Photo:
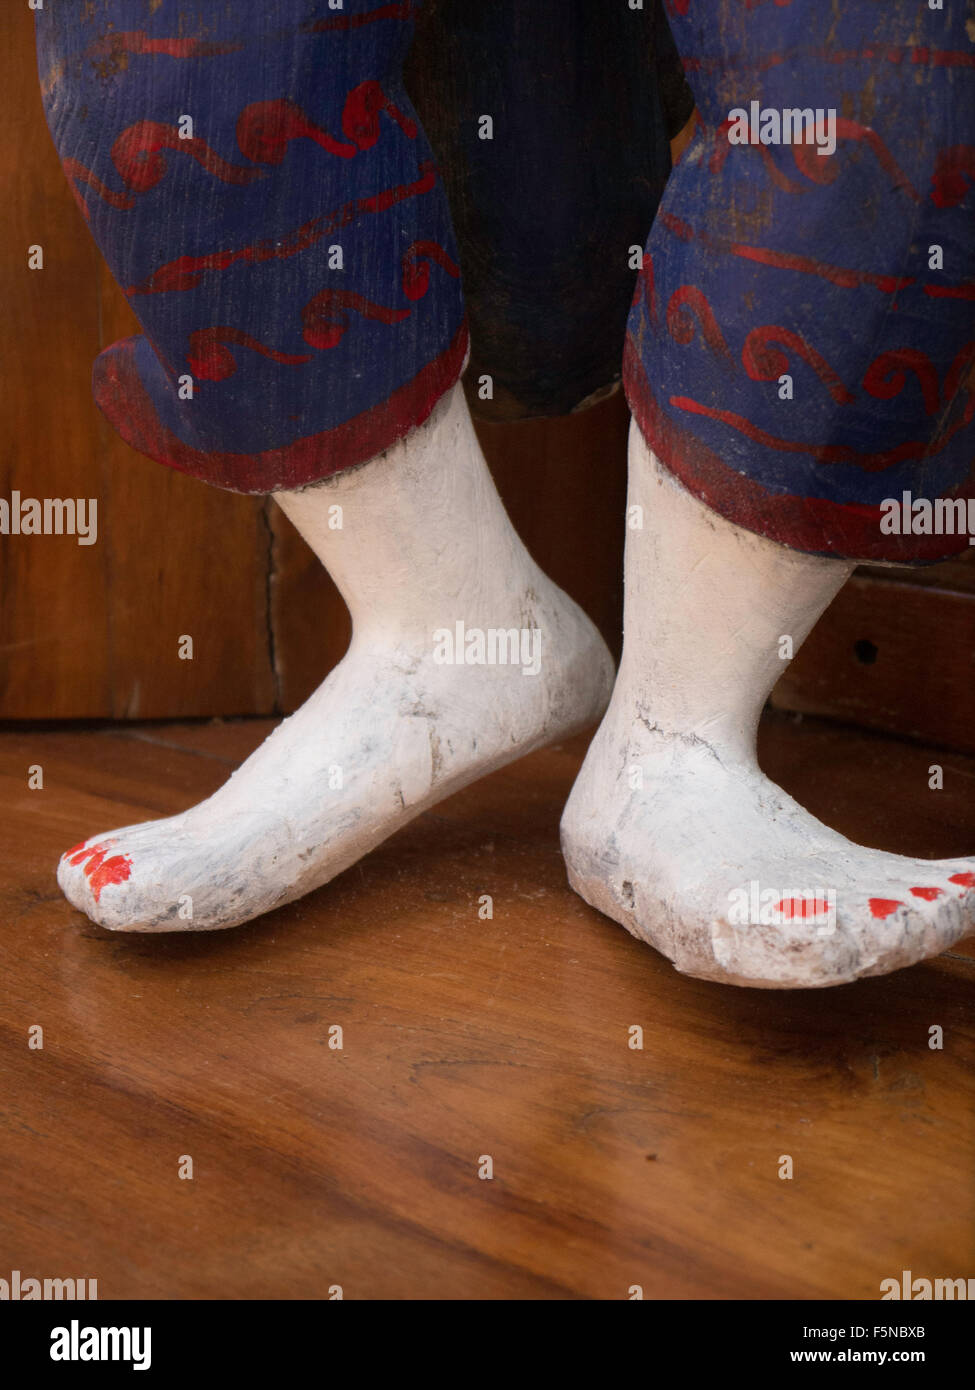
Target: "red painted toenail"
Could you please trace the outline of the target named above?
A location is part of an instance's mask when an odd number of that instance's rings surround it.
[[[788,898],[780,901],[777,906],[776,911],[780,913],[788,920],[792,920],[796,918],[817,917],[830,912],[829,904],[825,900],[798,898]]]
[[[83,871],[86,877],[90,877],[96,871],[103,861],[108,853],[107,848],[98,848],[90,853],[84,866]]]
[[[975,887],[975,872],[962,872],[949,877],[949,881],[958,884],[963,887],[968,888]]]
[[[909,891],[915,896],[928,901],[932,901],[943,893],[942,889],[935,887],[914,887]]]
[[[93,856],[100,856],[96,862],[100,863],[105,854],[115,841],[111,839],[102,842],[101,845],[87,847],[83,844],[78,852],[74,850],[66,852],[71,864],[77,866],[87,859],[91,860]],[[84,869],[85,874],[89,875],[98,863],[89,862]]]
[[[128,856],[116,855],[100,863],[93,873],[87,866],[85,873],[90,875],[90,882],[95,902],[99,901],[102,889],[109,884],[119,884],[125,881],[130,877],[132,862]]]
[[[905,906],[898,901],[875,898],[869,899],[869,904],[872,915],[876,918],[883,919],[890,915],[900,907]]]
[[[80,852],[72,854],[69,862],[76,866],[84,861],[83,873],[89,880],[93,895],[96,902],[100,900],[101,892],[106,885],[123,883],[130,877],[132,862],[128,856],[116,855],[106,858],[114,840],[107,840],[102,845],[89,848],[82,847]]]

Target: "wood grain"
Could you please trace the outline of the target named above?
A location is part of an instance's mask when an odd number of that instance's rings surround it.
[[[95,828],[174,811],[213,790],[269,726],[251,722],[0,736],[0,793],[12,816],[0,846],[0,1057],[4,1097],[0,1139],[0,1272],[98,1278],[100,1297],[322,1298],[338,1283],[347,1298],[622,1299],[637,1282],[648,1298],[877,1298],[880,1280],[907,1268],[929,1277],[969,1275],[974,1264],[971,956],[962,949],[909,971],[824,992],[742,991],[690,980],[567,891],[556,826],[586,740],[536,754],[444,803],[325,889],[247,928],[196,937],[124,938],[92,928],[59,897],[51,874],[58,852]],[[763,729],[764,764],[815,811],[866,840],[930,855],[975,843],[974,760],[951,754],[941,798],[917,792],[926,749],[777,715]],[[26,790],[26,764],[44,765],[45,790]],[[30,1025],[44,1026],[44,1051],[27,1049]],[[794,1180],[777,1178],[780,1155],[794,1157]],[[493,896],[494,920],[478,920],[478,898]],[[626,1046],[631,1024],[644,1028],[643,1051]],[[944,1050],[928,1049],[930,1025],[944,1028]],[[479,1157],[493,1157],[494,1179],[478,1180]],[[185,1154],[195,1161],[192,1182],[176,1177]],[[327,1046],[333,1024],[344,1028],[343,1051]]]
[[[535,560],[590,616],[617,657],[622,645],[622,582],[629,413],[622,390],[595,404],[568,416],[503,423],[477,421],[477,433],[498,489],[515,526]]]
[[[825,613],[774,690],[771,700],[779,708],[817,714],[959,750],[975,751],[975,567],[958,560],[918,572],[858,570]]]
[[[98,498],[98,541],[81,547],[72,536],[3,536],[0,543],[0,718],[137,717],[267,712],[274,710],[267,595],[270,537],[261,501],[216,491],[138,456],[115,435],[91,401],[90,365],[101,348],[138,328],[124,297],[104,267],[60,168],[43,116],[34,61],[32,15],[25,4],[0,7],[0,70],[5,88],[6,138],[0,145],[0,177],[6,190],[7,214],[0,225],[0,295],[5,308],[0,344],[4,385],[0,437],[0,496]],[[40,244],[44,250],[44,270],[27,269],[27,247]],[[194,660],[178,659],[178,638],[194,637]]]

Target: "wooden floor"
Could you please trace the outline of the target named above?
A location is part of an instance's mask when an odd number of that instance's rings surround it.
[[[782,993],[732,989],[687,979],[567,890],[556,829],[585,741],[540,753],[447,801],[327,888],[251,926],[212,935],[127,938],[98,931],[60,899],[52,872],[59,852],[98,829],[175,811],[215,789],[270,725],[256,722],[6,732],[0,738],[0,795],[6,827],[0,842],[0,1277],[97,1277],[100,1297],[324,1298],[338,1284],[347,1298],[625,1298],[634,1284],[649,1298],[877,1298],[882,1278],[973,1276],[973,997],[975,957],[971,942],[910,971],[828,991]],[[764,766],[824,820],[873,844],[932,856],[975,850],[975,760],[776,715],[764,728]],[[930,763],[945,765],[945,791],[928,791]],[[26,789],[30,764],[43,765],[44,790]],[[480,895],[493,897],[494,920],[478,920]],[[28,1049],[28,1029],[43,1026],[44,1050]],[[632,1024],[644,1028],[643,1051],[627,1047]],[[930,1026],[944,1028],[944,1050],[928,1048]],[[780,1155],[793,1157],[794,1179],[778,1178]],[[192,1156],[193,1180],[178,1178],[181,1156]],[[481,1156],[493,1159],[493,1180],[478,1178]],[[344,1050],[329,1048],[331,1026],[343,1029]]]

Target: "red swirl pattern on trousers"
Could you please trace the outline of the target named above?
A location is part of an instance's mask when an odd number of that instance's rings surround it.
[[[228,184],[247,184],[265,176],[264,172],[230,164],[198,137],[183,138],[176,126],[145,120],[134,123],[121,132],[112,145],[111,158],[118,173],[128,187],[139,193],[147,192],[158,184],[165,174],[168,165],[163,150],[187,154],[211,175]]]
[[[736,242],[729,238],[694,229],[685,221],[664,210],[658,214],[657,222],[680,240],[688,242],[696,239],[708,248],[768,266],[815,275],[843,288],[856,288],[870,286],[888,294],[896,294],[899,289],[916,283],[914,277],[877,274],[869,271],[843,267],[800,254]]]
[[[426,293],[429,285],[431,264],[435,263],[452,278],[456,279],[460,277],[460,269],[445,250],[436,242],[429,240],[417,240],[404,252],[401,263],[402,273],[402,291],[405,297],[412,301],[420,300]]]
[[[750,379],[764,381],[775,380],[788,371],[789,360],[785,353],[772,345],[776,343],[789,350],[810,365],[839,404],[851,404],[855,398],[823,356],[798,333],[777,325],[763,325],[750,330],[742,349],[742,363]]]
[[[186,358],[194,377],[204,381],[221,381],[233,375],[238,367],[227,343],[248,348],[271,360],[284,365],[301,365],[311,360],[310,354],[289,354],[277,351],[266,346],[250,334],[229,326],[216,326],[196,331],[190,335],[190,348]]]
[[[925,353],[909,346],[886,351],[871,362],[864,373],[862,389],[875,399],[891,400],[903,391],[911,374],[919,384],[927,415],[932,416],[943,410],[945,415],[935,436],[930,441],[908,440],[882,452],[866,453],[844,446],[827,446],[785,439],[760,428],[738,412],[717,408],[683,395],[670,395],[669,402],[673,408],[721,422],[763,446],[787,452],[811,454],[823,464],[853,464],[868,472],[882,471],[906,460],[934,456],[975,417],[975,339],[958,351],[940,387],[936,368]],[[784,348],[810,366],[839,405],[852,405],[857,399],[822,354],[797,333],[781,325],[760,325],[747,333],[740,359],[749,378],[759,381],[775,380],[788,371],[790,363]],[[726,341],[704,294],[694,286],[682,285],[672,294],[665,319],[672,338],[683,346],[693,342],[696,319],[708,348],[721,360],[733,362]]]
[[[109,188],[95,175],[75,158],[67,157],[62,160],[62,168],[69,182],[69,186],[81,211],[86,219],[90,219],[90,213],[77,185],[79,181],[84,182],[94,190],[103,201],[116,210],[126,210],[134,206],[135,200],[130,195],[117,192]]]
[[[122,437],[136,450],[181,471],[239,492],[262,494],[278,490],[299,488],[374,457],[426,419],[442,395],[458,380],[467,355],[469,336],[465,318],[447,348],[386,399],[343,423],[299,438],[288,444],[249,454],[203,450],[182,441],[161,421],[156,405],[143,384],[135,362],[137,337],[114,344],[97,359],[93,379],[96,403]]]
[[[961,144],[944,149],[939,152],[932,180],[931,198],[939,208],[955,207],[966,197],[970,185],[975,185],[975,146]]]
[[[940,408],[941,402],[937,372],[933,364],[924,352],[908,347],[904,347],[883,353],[869,365],[863,379],[863,389],[875,398],[885,400],[892,399],[904,389],[908,372],[912,372],[920,384],[927,415],[935,415]],[[947,395],[948,402],[953,398],[953,392]]]
[[[715,408],[682,395],[671,395],[670,402],[675,408],[719,421],[768,448],[811,454],[821,463],[852,463],[870,472],[880,471],[906,460],[934,455],[975,418],[975,340],[961,347],[946,374],[942,390],[934,363],[920,349],[902,347],[885,351],[870,363],[863,374],[862,389],[875,399],[890,400],[902,393],[911,374],[919,384],[927,415],[945,412],[941,426],[931,441],[905,441],[889,450],[866,454],[850,448],[800,443],[770,434],[737,412]],[[854,405],[856,397],[823,355],[799,333],[780,325],[769,324],[751,328],[742,346],[741,361],[747,375],[754,381],[773,381],[788,371],[790,363],[784,349],[807,362],[839,405]],[[674,291],[668,304],[665,323],[672,338],[683,346],[693,342],[696,323],[706,344],[718,359],[733,366],[733,359],[723,333],[702,290],[686,283]],[[644,294],[654,295],[651,276],[645,279]],[[965,400],[950,418],[956,398]]]
[[[837,117],[835,128],[837,141],[848,140],[863,142],[870,148],[895,188],[901,188],[914,202],[921,202],[921,197],[878,133],[871,128],[844,117]],[[726,135],[734,123],[727,119],[714,130],[714,147],[707,166],[711,173],[720,173],[733,149],[757,149],[777,187],[791,194],[802,194],[803,186],[791,180],[778,168],[767,144],[732,145]],[[822,156],[814,143],[790,143],[789,147],[796,167],[807,179],[820,186],[832,183],[838,174],[834,156]]]
[[[281,165],[291,140],[309,139],[334,156],[348,160],[373,147],[380,137],[380,115],[385,113],[411,141],[417,139],[418,125],[388,98],[379,82],[371,79],[359,84],[347,93],[342,116],[343,141],[310,119],[299,105],[287,98],[251,103],[240,112],[234,130],[239,151],[254,164]],[[265,171],[231,164],[198,137],[184,138],[172,124],[143,120],[124,128],[111,146],[111,161],[130,194],[113,190],[77,159],[67,158],[61,164],[77,193],[76,180],[86,184],[116,211],[134,207],[133,193],[145,193],[156,187],[167,173],[166,151],[188,154],[209,174],[228,184],[246,185],[266,176]],[[86,218],[89,213],[80,199]]]
[[[352,310],[364,318],[391,325],[410,317],[410,309],[394,309],[374,303],[356,292],[326,289],[313,297],[302,310],[302,336],[313,348],[328,349],[337,346],[349,325],[347,310]]]
[[[696,286],[682,285],[677,288],[670,297],[666,312],[667,328],[674,340],[683,345],[689,344],[695,336],[695,319],[699,326],[702,337],[715,356],[733,366],[732,356],[705,295]]]
[[[782,452],[807,454],[813,456],[818,464],[852,464],[868,472],[881,472],[902,462],[930,457],[939,452],[960,429],[964,428],[971,418],[960,417],[934,441],[922,440],[906,441],[888,450],[868,454],[846,446],[828,446],[784,439],[760,428],[736,412],[715,408],[684,396],[671,396],[668,403],[676,409],[706,417],[727,425],[756,443]]]
[[[355,292],[326,288],[314,296],[302,309],[302,336],[309,345],[322,351],[337,347],[349,326],[349,310],[365,319],[391,325],[401,322],[410,316],[411,310],[380,305]],[[187,362],[194,377],[202,381],[223,381],[236,373],[237,364],[229,345],[244,347],[281,365],[298,366],[311,361],[311,355],[286,353],[269,347],[248,332],[226,325],[219,325],[195,331],[190,335]],[[429,286],[431,264],[436,264],[455,279],[460,275],[459,267],[437,242],[422,240],[412,244],[401,258],[402,292],[407,299],[415,303],[426,294]]]
[[[384,212],[399,202],[428,193],[437,185],[437,174],[433,161],[423,160],[419,167],[419,177],[410,184],[396,186],[365,198],[351,200],[332,212],[316,218],[274,240],[264,239],[235,250],[220,250],[197,256],[181,256],[157,268],[142,284],[125,287],[128,296],[190,290],[196,288],[204,274],[222,271],[235,264],[242,263],[255,265],[296,255],[334,231],[351,223],[361,216]]]
[[[297,139],[310,139],[335,156],[348,159],[373,147],[380,137],[380,116],[383,112],[396,124],[407,138],[413,140],[417,137],[417,125],[389,99],[378,81],[368,79],[349,91],[345,100],[341,122],[344,140],[339,140],[312,120],[298,104],[287,98],[251,103],[241,111],[236,124],[236,140],[241,153],[254,163],[281,164],[289,143]]]
[[[283,160],[290,142],[297,139],[310,139],[328,152],[338,157],[348,159],[354,157],[359,150],[356,144],[338,140],[322,127],[311,121],[299,105],[287,98],[251,103],[241,111],[236,124],[237,145],[245,157],[255,163],[279,165]]]

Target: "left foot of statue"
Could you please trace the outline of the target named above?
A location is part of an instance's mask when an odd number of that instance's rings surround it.
[[[589,750],[562,819],[562,843],[571,885],[585,900],[661,951],[684,973],[713,980],[767,988],[821,987],[888,972],[938,954],[975,929],[975,860],[924,861],[863,848],[822,824],[761,773],[754,750],[760,713],[783,665],[778,653],[785,634],[797,649],[853,567],[846,562],[805,555],[738,528],[698,502],[656,461],[635,425],[631,426],[629,503],[643,508],[644,529],[627,531],[625,649],[609,710]]]

